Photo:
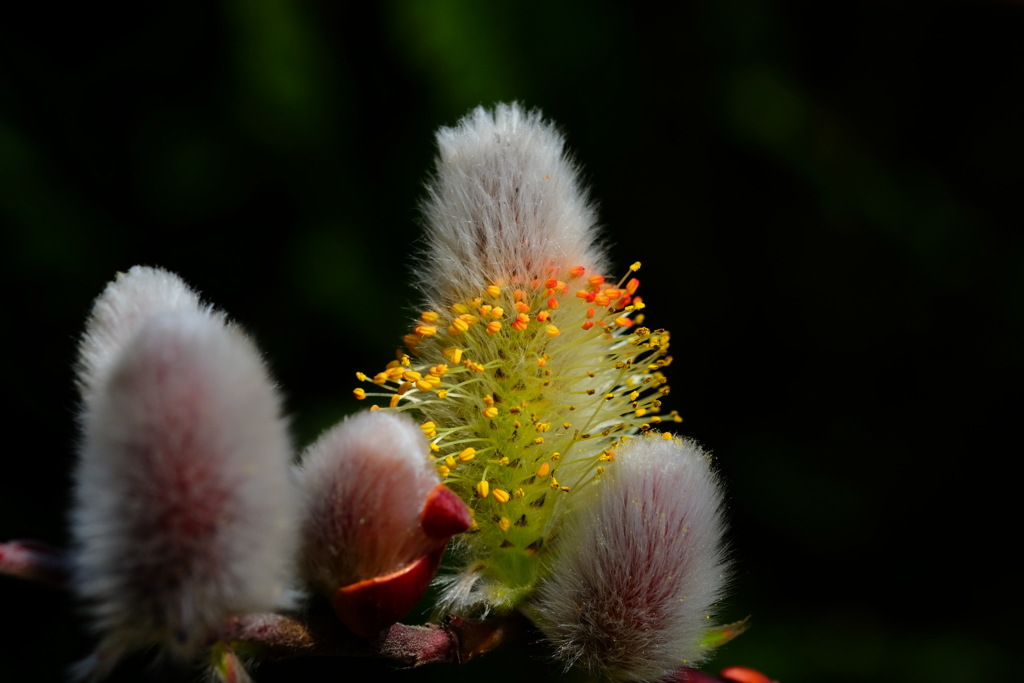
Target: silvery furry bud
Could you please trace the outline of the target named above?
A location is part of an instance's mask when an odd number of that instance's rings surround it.
[[[531,606],[531,614],[566,665],[577,665],[605,679],[616,681],[657,681],[685,665],[694,666],[707,656],[709,649],[700,642],[713,625],[712,608],[723,592],[727,572],[722,542],[723,529],[721,492],[708,456],[692,441],[652,435],[631,439],[619,449],[615,462],[597,483],[580,492],[562,521],[554,561]]]
[[[77,473],[72,526],[76,549],[74,586],[93,628],[102,638],[100,649],[101,668],[110,666],[125,651],[153,644],[181,656],[190,656],[205,644],[225,617],[279,608],[289,583],[294,546],[295,497],[289,470],[291,448],[277,395],[254,345],[237,327],[225,325],[220,317],[187,305],[131,324],[136,330],[111,333],[121,346],[85,397],[83,439]]]
[[[353,632],[369,638],[404,615],[422,596],[435,572],[449,537],[470,528],[471,520],[468,508],[444,486],[428,456],[429,448],[423,429],[405,415],[380,411],[353,415],[323,435],[305,454],[297,477],[304,496],[301,561],[304,575],[313,588],[330,597],[339,616]]]
[[[177,275],[158,268],[134,266],[125,273],[118,273],[116,279],[108,284],[104,291],[95,301],[79,348],[78,377],[80,390],[85,397],[102,379],[116,361],[120,352],[131,337],[153,314],[177,310],[210,310],[201,303],[199,297]]]

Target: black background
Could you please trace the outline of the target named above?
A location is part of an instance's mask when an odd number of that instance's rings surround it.
[[[116,272],[137,264],[160,265],[178,273],[255,335],[283,387],[300,445],[358,406],[351,396],[355,370],[371,370],[390,357],[415,309],[409,274],[431,256],[418,239],[416,204],[433,157],[433,131],[479,105],[516,99],[558,121],[594,192],[618,270],[639,259],[649,323],[673,331],[670,405],[686,417],[681,430],[712,449],[727,485],[737,574],[726,617],[753,616],[753,628],[721,652],[711,667],[753,665],[783,682],[992,680],[1009,674],[1016,618],[1008,546],[1017,459],[1024,290],[1020,187],[1024,154],[1024,5],[1015,3],[702,0],[657,10],[614,3],[477,3],[466,0],[367,3],[357,9],[326,1],[182,0],[174,4],[52,3],[0,10],[0,350],[7,403],[0,475],[0,539],[32,537],[64,544],[75,436],[72,360],[89,303]],[[65,594],[0,578],[0,680],[54,681],[91,647]],[[469,665],[396,672],[387,664],[341,660],[266,665],[257,680],[557,680],[561,675],[538,644],[525,652],[493,654]],[[137,680],[147,659],[140,656],[111,680]],[[155,680],[193,680],[199,674],[164,670],[145,674]]]

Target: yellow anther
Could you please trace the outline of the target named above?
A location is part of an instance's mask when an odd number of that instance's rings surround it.
[[[391,398],[389,404],[391,408],[397,407],[401,398],[400,394],[394,394]]]
[[[493,419],[493,418],[497,417],[499,411],[496,407],[492,406],[487,408],[482,411],[484,416],[489,419]]]
[[[473,299],[472,303],[474,308],[478,308],[481,307],[483,300],[479,297],[477,297]]]
[[[430,442],[430,450],[433,452],[439,452],[440,448],[437,444],[432,442],[431,444]]]
[[[500,331],[502,327],[501,323],[495,320],[489,323],[486,328],[488,335],[493,335]]]
[[[414,383],[415,388],[420,391],[425,393],[430,391],[434,388],[434,384],[429,381],[425,380],[419,380]]]
[[[474,372],[483,373],[485,369],[482,364],[470,360],[466,360],[463,364],[466,368]]]
[[[554,475],[550,475],[550,484],[551,488],[558,488],[559,484],[556,479]]]
[[[638,391],[633,391],[629,396],[630,401],[635,401],[639,398],[640,394]]]
[[[557,336],[561,333],[555,325],[548,325],[546,328],[546,332],[549,337],[553,337]]]
[[[445,464],[450,468],[454,469],[457,465],[455,458],[451,455],[445,456]]]
[[[424,433],[428,433],[436,430],[436,426],[434,422],[428,421],[419,426]]]
[[[462,462],[468,462],[474,459],[476,455],[476,451],[475,448],[470,447],[465,449],[458,455],[458,459]]]
[[[604,474],[605,470],[606,469],[602,466],[598,466],[597,469],[597,473],[599,476]]]
[[[503,315],[504,311],[502,307],[495,306],[491,312],[491,316],[496,319],[500,319]]]
[[[448,391],[446,390],[439,390],[436,395],[439,399],[443,399],[447,397],[448,395]]]
[[[490,314],[493,309],[492,305],[484,305],[478,308],[478,312],[481,316],[486,317]]]
[[[595,296],[594,302],[599,306],[608,306],[611,300],[606,296],[602,295]]]
[[[430,374],[426,376],[423,380],[425,382],[432,388],[440,386],[441,382],[441,378],[435,375]]]
[[[629,327],[633,325],[633,321],[629,318],[624,316],[620,316],[615,319],[615,324],[619,327]]]
[[[654,416],[650,418],[650,422],[656,424],[661,422],[662,418],[658,416]]]
[[[356,376],[359,381],[365,381],[367,380],[367,376],[363,373],[362,372],[358,372],[357,371]]]
[[[422,313],[420,317],[422,321],[429,324],[435,322],[439,317],[439,313],[432,311],[426,311]]]
[[[510,528],[511,524],[510,520],[506,517],[501,517],[498,522],[498,526],[501,531],[505,532]]]
[[[513,497],[519,499],[523,498],[525,495],[524,489],[520,488],[516,489],[513,493]]]
[[[372,412],[379,410],[380,408],[379,406],[375,404],[370,406],[369,411]]]
[[[484,396],[483,400],[486,406],[491,406],[495,404],[492,394],[488,394]]]
[[[538,423],[536,426],[536,432],[546,432],[550,430],[550,423]]]
[[[501,288],[496,285],[491,285],[486,288],[487,294],[493,298],[499,296],[501,292]]]
[[[666,440],[671,440],[673,437],[671,433],[669,432],[663,432],[662,434],[662,438]]]
[[[411,359],[407,354],[403,354],[400,359],[400,365],[408,368],[411,364]]]
[[[437,330],[436,326],[426,325],[418,325],[414,330],[416,334],[422,337],[430,337],[436,334]]]
[[[408,390],[412,388],[412,382],[403,382],[396,390],[397,394],[401,396],[405,394]]]
[[[451,361],[455,365],[459,365],[461,362],[462,354],[462,350],[455,347],[448,347],[443,351],[443,355]]]
[[[403,372],[401,366],[396,366],[388,369],[386,372],[388,379],[392,380],[396,380],[402,376]]]
[[[530,308],[527,304],[521,301],[515,303],[515,307],[518,312],[525,313],[529,312]]]
[[[634,272],[638,271],[641,267],[641,262],[637,261],[638,262],[634,262],[630,267],[630,270]]]
[[[381,372],[374,376],[373,380],[372,380],[374,384],[381,385],[385,384],[388,379],[388,374],[385,372]]]
[[[485,480],[481,480],[476,486],[476,492],[480,498],[487,498],[490,491],[488,482]]]
[[[460,318],[456,318],[452,321],[452,325],[448,329],[449,334],[458,335],[466,332],[469,328],[469,323]]]
[[[644,408],[637,408],[634,412],[635,416],[638,417],[642,417],[647,414],[647,410]]]
[[[545,322],[551,318],[550,313],[545,310],[537,314],[537,320],[541,322]]]
[[[479,321],[479,319],[477,316],[467,313],[459,316],[458,320],[459,319],[465,322],[471,326]]]
[[[533,442],[534,444],[539,445],[544,443],[544,438],[542,437],[536,437]]]
[[[506,503],[510,499],[510,495],[506,491],[499,489],[494,489],[492,492],[493,497],[500,503]]]
[[[402,373],[402,378],[409,382],[415,382],[423,378],[419,372],[409,370]]]
[[[466,305],[462,303],[457,303],[452,306],[452,310],[458,315],[460,315],[468,313],[470,309]]]
[[[506,466],[509,464],[510,460],[507,456],[504,456],[498,460],[498,464],[502,466]]]
[[[549,463],[545,462],[540,465],[540,466],[536,474],[537,478],[546,478],[550,471],[550,467]]]
[[[437,470],[441,478],[445,478],[450,475],[450,470],[446,465],[442,465],[437,468]]]
[[[526,331],[530,318],[526,313],[520,313],[517,318],[513,324],[513,328],[520,332]]]
[[[366,398],[365,391],[361,388],[357,388],[352,391],[354,395],[357,399],[362,400]]]
[[[552,460],[556,460],[560,459],[561,455],[559,452],[556,452],[551,455]]]
[[[613,393],[609,393],[604,396],[604,400],[608,401],[613,400],[615,396]]]
[[[430,368],[429,374],[437,377],[441,377],[445,375],[448,371],[448,366],[445,364],[440,364]]]

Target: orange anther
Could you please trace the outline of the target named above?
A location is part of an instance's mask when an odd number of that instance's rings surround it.
[[[478,310],[479,314],[484,317],[486,317],[489,315],[493,308],[491,305],[482,305]]]
[[[486,288],[487,294],[493,298],[499,296],[501,292],[501,288],[496,285],[491,285]]]
[[[497,321],[492,321],[487,325],[486,330],[489,335],[493,335],[500,331],[502,327],[501,323]]]
[[[496,319],[502,318],[504,312],[502,307],[494,307],[491,312],[491,316]]]
[[[354,395],[357,399],[362,400],[366,398],[365,391],[361,388],[357,388],[352,391]]]
[[[626,286],[626,290],[628,294],[633,295],[639,287],[640,281],[636,278],[631,278],[628,282]]]
[[[462,320],[471,326],[472,325],[479,321],[478,317],[468,313],[466,313],[459,316],[459,319]]]
[[[604,283],[605,279],[603,275],[594,275],[588,278],[588,283],[593,287],[597,287]]]
[[[421,374],[415,371],[405,371],[401,374],[403,379],[409,382],[413,382],[417,381],[421,379]]]
[[[633,325],[633,321],[629,318],[623,316],[619,316],[621,317],[616,318],[614,322],[619,327],[630,327]]]
[[[552,310],[557,310],[559,306],[558,300],[552,296],[547,303],[547,307]]]
[[[455,347],[448,347],[443,351],[443,355],[449,359],[452,363],[456,365],[460,364],[462,356],[462,350]]]
[[[603,295],[596,295],[593,302],[602,307],[608,306],[610,302],[609,298]]]
[[[582,276],[585,272],[585,268],[581,266],[573,267],[569,272],[571,278],[576,278]]]
[[[545,281],[545,287],[551,289],[555,288],[558,284],[558,280],[554,278],[550,278]]]
[[[578,290],[576,294],[577,299],[578,298],[586,299],[592,294],[586,290]]]
[[[416,388],[422,392],[429,392],[435,385],[429,381],[425,380],[419,380],[414,383]]]
[[[550,466],[548,462],[543,462],[545,463],[541,464],[536,474],[537,478],[546,478],[550,470]]]
[[[514,300],[518,302],[523,301],[526,297],[526,293],[521,289],[516,289],[513,293]]]
[[[594,326],[594,322],[590,320],[587,320],[589,321],[584,322],[581,327],[585,330],[589,330]]]
[[[396,394],[391,397],[389,404],[391,408],[395,408],[398,404],[401,398],[400,394]]]
[[[515,305],[516,310],[522,313],[526,313],[530,311],[530,306],[523,302],[519,300]]]
[[[613,301],[619,299],[622,295],[621,290],[613,288],[608,289],[604,290],[603,295],[609,299]]]
[[[536,317],[538,321],[545,322],[550,318],[550,313],[546,310],[538,313]]]
[[[530,318],[526,313],[520,313],[516,320],[513,323],[513,328],[520,332],[526,331]]]
[[[494,405],[495,402],[493,396],[490,394],[486,394],[483,400],[485,404],[485,405],[490,406]]]
[[[430,324],[434,322],[439,318],[439,314],[433,311],[428,311],[421,313],[421,320],[426,323]]]
[[[449,334],[458,335],[466,332],[469,328],[469,323],[460,318],[455,318],[452,322],[452,326],[448,330]]]

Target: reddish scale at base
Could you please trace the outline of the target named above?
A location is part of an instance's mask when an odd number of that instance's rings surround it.
[[[435,548],[409,565],[389,574],[362,581],[337,589],[332,599],[332,604],[338,616],[348,629],[360,637],[374,638],[384,629],[404,617],[424,595],[438,568],[450,536],[467,531],[472,526],[472,518],[468,508],[459,497],[442,484],[438,484],[428,496],[421,515],[421,526],[425,535],[437,541]]]

